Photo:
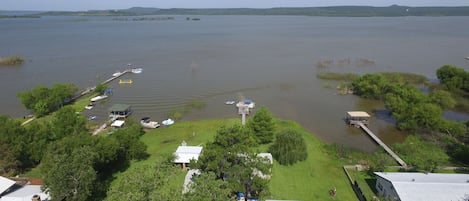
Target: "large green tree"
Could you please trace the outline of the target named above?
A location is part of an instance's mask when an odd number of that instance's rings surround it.
[[[306,160],[307,156],[307,147],[301,134],[294,130],[285,130],[277,134],[276,140],[274,144],[269,147],[269,151],[272,155],[280,164],[285,165],[289,165],[293,164],[297,162]]]
[[[193,181],[189,186],[189,192],[184,195],[186,201],[209,201],[230,200],[234,200],[234,195],[228,187],[228,183],[222,180],[216,178],[216,175],[212,172],[207,172],[193,177]]]
[[[33,89],[29,91],[23,92],[17,94],[21,101],[24,106],[38,116],[42,116],[46,115],[60,107],[64,104],[70,101],[74,94],[78,91],[78,87],[76,85],[69,83],[65,84],[61,84],[57,83],[51,88],[41,85],[36,85]]]
[[[182,201],[182,196],[181,185],[174,186],[172,180],[176,179],[179,169],[171,163],[165,161],[152,164],[149,164],[138,166],[125,172],[113,186],[108,190],[107,194],[106,201],[122,200],[137,201],[154,201],[165,200]]]
[[[271,165],[254,153],[252,149],[256,144],[251,129],[237,125],[230,127],[223,127],[218,130],[214,142],[208,143],[204,149],[204,153],[199,159],[196,166],[203,172],[212,172],[216,175],[217,179],[221,179],[227,182],[232,192],[243,192],[255,196],[263,196],[265,192],[268,192],[267,186],[267,182],[260,182],[257,180],[266,180],[257,175],[253,174],[257,169],[263,173],[268,174],[270,173],[266,170],[270,170]]]
[[[438,78],[442,84],[443,84],[450,90],[459,90],[457,89],[469,90],[469,75],[464,69],[451,65],[445,65],[436,70],[437,78]]]
[[[274,135],[274,131],[275,123],[272,115],[268,109],[264,106],[261,106],[256,112],[253,117],[249,119],[247,126],[252,129],[254,133],[254,135],[259,143],[264,144],[270,143],[273,139]]]
[[[72,150],[70,154],[65,153],[61,154],[54,154],[50,156],[43,163],[42,169],[44,174],[44,181],[45,185],[44,188],[50,192],[52,197],[56,200],[63,200],[84,201],[89,200],[89,197],[92,193],[94,186],[96,177],[96,173],[93,167],[94,160],[96,156],[91,147],[84,146],[86,147],[80,147]]]

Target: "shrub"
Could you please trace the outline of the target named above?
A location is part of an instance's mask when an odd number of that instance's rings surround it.
[[[275,159],[282,165],[290,165],[300,161],[306,160],[307,156],[307,149],[306,144],[300,133],[294,130],[286,130],[278,134],[277,133],[276,141],[269,149],[270,152]]]

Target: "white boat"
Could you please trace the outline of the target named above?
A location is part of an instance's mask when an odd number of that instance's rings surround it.
[[[122,72],[118,71],[112,74],[113,77],[117,77],[123,74]]]
[[[91,121],[92,120],[94,120],[98,117],[94,116],[88,116],[87,119]]]
[[[464,58],[467,60],[469,60],[469,56]]]
[[[237,107],[246,106],[247,104],[248,108],[253,109],[255,106],[255,104],[252,100],[246,99],[243,101],[239,101],[236,105]]]
[[[143,69],[141,68],[135,68],[131,69],[131,72],[135,74],[137,74],[142,73]]]
[[[174,120],[170,119],[166,119],[168,120],[164,120],[163,119],[162,124],[166,126],[174,124]]]
[[[93,102],[99,101],[105,99],[109,97],[105,94],[104,94],[102,95],[101,95],[91,98],[90,101]]]
[[[92,103],[88,104],[86,107],[85,105],[85,109],[90,110],[95,106],[93,105],[95,104]]]
[[[236,101],[230,100],[229,100],[224,103],[227,105],[232,105],[236,103]]]
[[[160,124],[156,121],[151,121],[149,117],[145,117],[141,119],[140,124],[145,128],[150,128],[152,129],[160,127]]]

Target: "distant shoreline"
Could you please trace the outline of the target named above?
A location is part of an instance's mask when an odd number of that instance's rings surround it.
[[[131,16],[154,15],[289,15],[312,16],[345,17],[388,17],[411,16],[469,16],[469,6],[447,7],[411,7],[405,6],[393,5],[386,7],[360,6],[341,6],[319,7],[297,7],[259,8],[233,8],[193,9],[176,8],[168,9],[134,7],[127,9],[111,10],[113,9],[105,10],[73,11],[52,11],[33,14],[36,16]]]

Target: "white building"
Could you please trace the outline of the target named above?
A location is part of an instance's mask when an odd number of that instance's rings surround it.
[[[41,185],[33,185],[27,184],[23,186],[24,185],[18,185],[17,182],[4,177],[0,177],[0,201],[32,201],[34,196],[35,200],[42,201],[46,201],[50,200],[50,194],[46,193],[41,190]]]
[[[430,173],[402,173],[398,172],[394,173],[374,172],[377,177],[376,185],[376,189],[380,195],[391,200],[402,201],[469,201],[469,174],[452,174]]]
[[[198,146],[179,146],[174,154],[175,157],[174,162],[174,163],[179,164],[181,164],[183,169],[185,169],[190,162],[192,160],[193,160],[197,161],[200,156],[202,152],[202,148],[204,147]]]

